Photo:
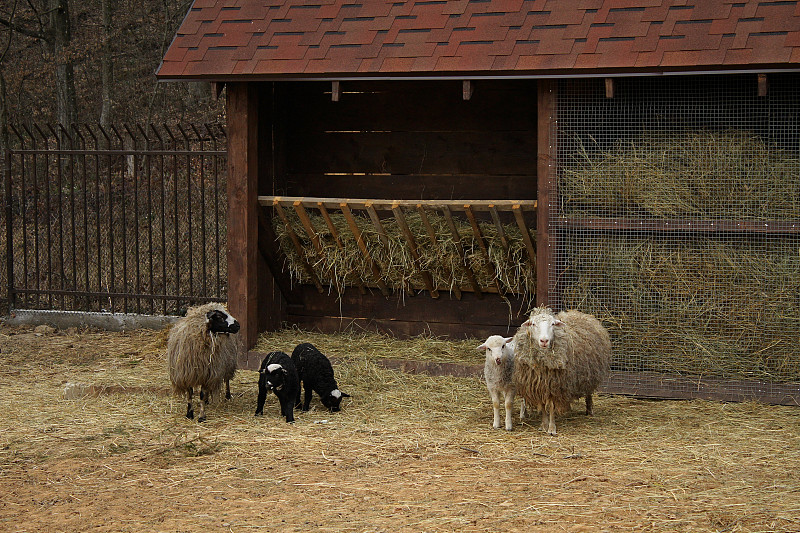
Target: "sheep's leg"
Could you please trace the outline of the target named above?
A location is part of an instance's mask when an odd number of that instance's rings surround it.
[[[526,416],[526,403],[524,397],[521,401],[520,412],[520,421],[524,420]]]
[[[259,390],[257,400],[257,407],[255,412],[255,416],[263,415],[263,408],[265,403],[268,390],[264,384],[260,382],[259,385]]]
[[[548,420],[547,428],[545,430],[548,434],[552,435],[556,435],[555,415],[554,408],[554,404],[552,400],[547,400],[543,413],[543,425],[545,416]]]
[[[201,387],[200,391],[199,414],[197,421],[200,423],[204,422],[206,420],[205,411],[205,407],[208,402],[208,392]]]
[[[500,429],[500,394],[498,390],[494,389],[490,390],[490,394],[493,406],[493,429]]]
[[[588,394],[587,394],[585,399],[586,403],[586,415],[592,415],[593,413],[593,403],[592,394],[590,393]]]
[[[192,406],[192,403],[193,389],[190,387],[187,392],[187,409],[186,416],[189,420],[194,418],[194,414]]]
[[[304,400],[303,404],[302,411],[309,411],[313,392],[313,388],[308,385],[305,385]]]
[[[301,393],[301,388],[300,385],[297,389],[296,398],[295,397],[294,407],[295,409],[302,406]]]
[[[228,401],[229,400],[233,397],[232,396],[230,392],[230,387],[229,380],[225,380],[226,392],[225,397]]]
[[[294,409],[292,403],[292,399],[287,397],[288,398],[281,398],[280,402],[282,406],[282,413],[286,418],[286,423],[293,423],[295,419],[293,413]]]
[[[514,391],[510,392],[504,392],[505,400],[505,429],[510,432],[513,428],[513,422],[512,417],[513,411]]]

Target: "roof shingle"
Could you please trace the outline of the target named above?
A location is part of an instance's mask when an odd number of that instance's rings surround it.
[[[195,0],[156,73],[160,79],[267,79],[274,76],[360,76],[522,74],[570,74],[630,71],[691,71],[721,69],[800,68],[800,0],[769,2],[761,0],[704,0],[691,3],[680,0],[317,0]]]

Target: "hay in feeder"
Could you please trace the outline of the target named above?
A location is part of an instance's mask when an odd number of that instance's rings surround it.
[[[663,372],[776,382],[800,381],[800,259],[800,243],[792,237],[749,240],[745,235],[735,239],[718,237],[670,238],[624,234],[606,234],[573,241],[568,249],[570,268],[563,294],[563,307],[587,311],[601,318],[610,331],[614,345],[614,368],[618,370]]]
[[[365,241],[371,257],[379,267],[382,281],[392,290],[424,290],[425,286],[420,270],[430,272],[434,287],[444,291],[473,290],[456,242],[444,217],[428,211],[427,217],[436,234],[436,241],[431,240],[419,212],[406,212],[405,219],[419,250],[420,262],[416,264],[400,226],[393,216],[381,220],[388,247],[378,229],[367,216],[354,215],[354,219]],[[481,289],[485,291],[499,283],[503,292],[519,293],[526,301],[533,301],[536,282],[534,270],[531,265],[536,259],[529,258],[520,230],[514,223],[502,225],[508,244],[507,251],[502,245],[500,232],[492,222],[478,222],[491,261],[486,260],[471,226],[465,220],[453,217],[467,261]],[[355,286],[360,282],[372,287],[375,282],[371,265],[360,249],[344,215],[335,212],[330,215],[342,246],[338,245],[323,217],[314,213],[309,214],[322,250],[316,249],[295,212],[287,212],[293,230],[301,240],[304,255],[322,283],[330,286],[340,293],[348,286]],[[288,269],[293,279],[308,284],[310,279],[282,221],[276,216],[273,222],[283,251],[288,260]]]
[[[693,218],[706,219],[723,218],[773,220],[800,218],[800,159],[797,155],[765,142],[759,136],[743,131],[710,132],[702,131],[676,135],[649,132],[634,139],[618,141],[607,149],[597,143],[587,144],[576,138],[574,151],[562,162],[559,189],[562,202],[562,213],[567,216],[590,216],[667,219],[672,218]]]

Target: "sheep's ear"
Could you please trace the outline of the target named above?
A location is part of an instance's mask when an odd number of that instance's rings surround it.
[[[344,397],[350,397],[352,396],[344,392],[341,392],[341,396]]]
[[[555,326],[563,327],[565,324],[563,321],[556,319],[555,318],[554,325]]]
[[[476,348],[478,349],[476,350],[482,351],[487,349],[487,347],[485,343]]]
[[[512,341],[514,337],[507,337],[509,338],[505,338],[504,341],[506,344]]]
[[[532,324],[530,319],[529,319],[522,323],[521,327],[528,327]]]
[[[213,311],[208,311],[206,314],[206,323],[207,323],[211,320],[214,315],[214,314],[216,311],[211,310]]]

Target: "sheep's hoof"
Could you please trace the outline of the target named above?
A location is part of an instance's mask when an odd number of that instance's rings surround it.
[[[202,423],[206,421],[206,417],[204,416],[200,417],[197,420],[198,423]]]
[[[232,399],[232,396],[230,392],[227,392],[225,398],[228,400]]]
[[[193,410],[188,410],[186,414],[186,418],[191,419],[195,418],[194,417],[194,415]]]

